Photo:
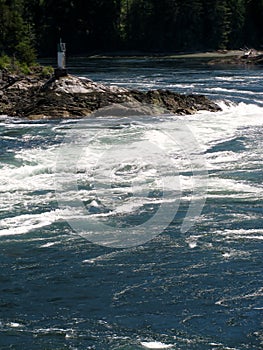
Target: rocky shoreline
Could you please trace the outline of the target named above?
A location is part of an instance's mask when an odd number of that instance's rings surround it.
[[[95,82],[89,79],[77,77],[69,74],[60,77],[52,76],[48,78],[44,77],[39,74],[23,75],[12,75],[5,73],[0,81],[0,114],[33,120],[42,119],[79,118],[86,117],[98,109],[115,104],[132,103],[152,105],[178,115],[186,115],[193,114],[200,110],[205,110],[215,112],[221,110],[217,104],[202,95],[187,95],[179,94],[166,90],[156,90],[142,91],[122,88],[115,86],[106,86]]]
[[[238,54],[231,55],[223,55],[223,57],[218,57],[213,59],[209,61],[209,65],[232,65],[247,66],[256,65],[260,66],[263,65],[263,52],[255,50],[256,49],[247,49],[249,50],[239,52]]]

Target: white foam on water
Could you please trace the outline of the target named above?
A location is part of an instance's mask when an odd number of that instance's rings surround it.
[[[255,105],[241,103],[237,105],[220,102],[223,112],[212,113],[203,111],[193,116],[161,118],[161,121],[144,126],[140,119],[140,124],[130,125],[126,128],[119,130],[100,130],[99,136],[94,143],[88,143],[83,155],[78,161],[77,167],[78,173],[73,175],[77,184],[92,185],[96,180],[97,188],[80,189],[76,193],[64,187],[65,197],[91,203],[90,206],[102,211],[89,213],[90,217],[108,216],[115,214],[125,214],[135,212],[145,205],[158,204],[168,200],[161,197],[148,198],[149,191],[162,190],[162,182],[165,177],[170,176],[179,182],[168,181],[170,191],[181,191],[186,192],[193,187],[192,176],[186,173],[192,170],[191,159],[181,144],[172,138],[167,137],[167,131],[171,132],[178,125],[173,121],[179,119],[188,126],[202,151],[207,151],[212,147],[223,142],[234,140],[237,135],[246,136],[247,128],[263,125],[263,108]],[[24,234],[32,230],[47,226],[57,221],[79,216],[80,212],[67,208],[60,210],[47,210],[45,206],[56,201],[54,181],[65,178],[67,174],[56,167],[58,145],[44,148],[24,149],[17,151],[14,164],[4,164],[0,171],[0,191],[1,195],[0,212],[19,212],[19,208],[28,214],[6,217],[0,221],[0,235]],[[208,198],[223,198],[226,192],[229,197],[249,198],[256,201],[262,197],[263,191],[261,184],[224,178],[213,175],[208,182]],[[227,151],[221,150],[206,154],[207,169],[212,170],[233,169],[237,166],[241,169],[246,169],[248,164],[260,167],[260,148],[252,151],[245,148],[242,152]],[[108,154],[107,143],[114,142],[121,147],[122,143],[129,142],[131,147],[146,148],[153,143],[156,148],[152,155],[148,151],[139,155],[135,160],[130,159],[130,164],[119,164],[119,147],[112,148]],[[60,131],[71,126],[71,122],[64,121],[59,126]],[[35,214],[29,213],[32,207],[38,207],[41,213]],[[182,193],[181,200],[190,199],[191,194]],[[104,173],[111,174],[110,178],[97,176]],[[103,213],[103,206],[111,211]],[[67,169],[69,176],[74,169]],[[11,128],[19,125],[10,123]],[[202,184],[196,183],[202,190]],[[194,248],[195,242],[189,244]],[[101,127],[99,121],[96,126]],[[187,152],[192,149],[187,147]],[[100,156],[103,151],[105,156]],[[92,129],[91,133],[97,132]]]
[[[152,349],[168,349],[173,347],[175,345],[171,344],[165,344],[161,342],[156,341],[152,341],[150,342],[141,342],[141,345],[145,347],[145,348]]]
[[[32,190],[30,191],[41,189],[49,189],[53,187],[52,180],[52,175],[55,164],[56,156],[55,148],[51,147],[50,149],[38,149],[40,148],[18,151],[15,156],[15,159],[19,161],[20,165],[8,164],[4,165],[2,169],[0,169],[0,192],[10,192],[23,190],[27,191]]]
[[[263,95],[263,93],[261,92],[255,92],[247,90],[241,90],[229,88],[214,87],[216,88],[209,88],[209,91],[223,92],[234,93],[241,95],[243,94],[250,95]]]
[[[247,252],[233,249],[229,249],[231,250],[222,253],[222,257],[227,260],[233,259],[241,257],[249,257],[251,254]]]
[[[213,78],[216,80],[223,81],[228,81],[232,82],[235,81],[239,81],[243,82],[244,80],[244,78],[243,77],[229,76],[221,76]]]
[[[220,168],[222,169],[221,166],[224,166],[222,167],[227,168],[229,165],[229,163],[237,162],[242,161],[243,157],[243,154],[239,153],[236,153],[232,151],[222,151],[215,153],[207,154],[206,158],[207,160],[208,168],[211,170],[216,169],[218,168],[218,164],[220,164]]]
[[[263,288],[260,288],[256,291],[252,292],[248,294],[234,296],[230,298],[223,298],[215,302],[216,305],[220,305],[227,306],[228,303],[233,301],[245,299],[251,299],[261,297],[263,296]]]
[[[20,323],[16,322],[10,322],[6,324],[8,327],[15,328],[19,328],[24,327],[24,325]]]
[[[253,126],[259,126],[263,124],[263,107],[251,104],[246,104],[242,102],[237,105],[233,104],[227,104],[223,101],[217,103],[222,109],[222,111],[215,113],[202,111],[193,116],[188,117],[185,121],[204,150],[208,149],[212,146],[222,142],[230,140],[237,135],[242,135],[245,128]]]
[[[69,211],[57,209],[37,214],[29,214],[19,215],[12,217],[8,217],[0,220],[0,236],[21,235],[29,232],[33,230],[48,226],[57,221],[62,220],[66,217],[70,215],[74,215],[69,209]]]
[[[75,332],[75,330],[71,328],[66,329],[62,328],[52,327],[50,328],[41,328],[33,330],[33,333],[36,334],[61,334],[67,337],[67,335],[72,334],[72,336]]]
[[[195,84],[190,84],[184,83],[186,84],[179,83],[175,83],[177,84],[169,85],[168,84],[167,88],[171,87],[172,88],[186,88],[184,89],[194,88],[195,86]]]
[[[239,350],[239,349],[235,347],[236,348],[224,346],[222,343],[218,343],[212,342],[208,344],[212,346],[220,347],[220,350],[223,345],[223,350]]]
[[[47,248],[51,247],[60,243],[59,241],[55,242],[50,242],[42,245],[38,248]]]
[[[248,183],[235,180],[231,179],[219,178],[214,178],[210,177],[209,179],[208,186],[208,193],[214,193],[216,194],[221,192],[222,191],[226,191],[231,193],[238,193],[240,196],[240,193],[244,193],[256,195],[258,199],[259,198],[263,195],[263,188],[258,185],[252,185]]]
[[[259,241],[263,240],[263,229],[257,228],[259,229],[230,229],[218,230],[213,233],[213,235],[218,235],[224,237],[224,240],[232,241],[233,240],[244,240],[244,239],[248,240],[252,240]]]

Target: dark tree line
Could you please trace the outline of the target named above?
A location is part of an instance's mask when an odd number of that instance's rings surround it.
[[[55,0],[0,0],[0,54],[14,55],[19,59],[29,62],[34,59],[35,55],[54,55],[56,48],[56,44],[61,36],[68,45],[70,54],[76,54],[107,51],[126,50],[142,50],[151,52],[208,50],[238,48],[245,46],[260,48],[263,43],[263,0]]]

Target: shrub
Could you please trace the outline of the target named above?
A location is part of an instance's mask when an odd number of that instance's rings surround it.
[[[0,69],[8,69],[8,71],[11,67],[11,59],[10,57],[6,55],[2,55],[1,57],[0,55]]]

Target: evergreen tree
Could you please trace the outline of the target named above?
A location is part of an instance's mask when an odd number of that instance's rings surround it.
[[[231,9],[229,5],[229,0],[209,0],[204,2],[204,20],[205,34],[206,32],[205,39],[208,48],[213,49],[226,49],[229,43],[231,30]]]
[[[33,63],[35,61],[34,38],[34,33],[31,24],[23,19],[24,5],[23,0],[16,0],[10,1],[4,0],[0,0],[0,55],[6,54],[11,56],[15,56],[17,59],[29,64]]]
[[[239,48],[244,45],[244,36],[245,14],[245,1],[243,0],[230,0],[229,5],[231,9],[230,23],[231,31],[229,38],[229,47],[232,48]]]
[[[180,8],[178,18],[177,33],[177,44],[180,49],[185,49],[189,50],[198,49],[202,47],[203,39],[203,16],[204,12],[202,0],[185,0],[180,3]]]
[[[142,49],[149,49],[150,44],[148,40],[151,35],[150,19],[152,12],[153,8],[151,0],[134,0],[129,2],[129,12],[127,29],[128,31],[127,36],[130,40],[129,47],[135,49],[133,48]]]
[[[263,28],[262,24],[263,18],[263,0],[246,0],[246,4],[245,25],[245,41],[246,45],[250,46],[254,46],[259,48],[263,48]]]
[[[151,39],[150,41],[152,49],[159,50],[175,50],[178,46],[178,38],[177,38],[179,19],[179,12],[180,8],[179,5],[178,0],[164,0],[162,1],[153,1],[153,10],[150,21]]]
[[[69,54],[76,54],[102,50],[131,49],[154,51],[202,50],[213,49],[238,48],[245,45],[259,48],[263,43],[263,0],[119,0],[59,0],[55,2],[51,0],[0,0],[0,54],[14,55],[18,58],[29,63],[33,61],[35,56],[34,48],[42,55],[56,55],[56,43],[61,38],[68,44],[67,49]]]

